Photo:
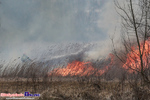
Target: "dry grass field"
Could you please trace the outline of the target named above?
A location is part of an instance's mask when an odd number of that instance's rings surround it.
[[[4,81],[4,79],[1,79],[0,86],[0,93],[12,93],[10,94],[17,93],[23,93],[23,95],[25,91],[27,91],[33,94],[36,93],[40,94],[40,97],[34,97],[33,96],[34,100],[150,100],[150,90],[144,87],[140,86],[134,82],[130,83],[126,81],[123,82],[119,81],[109,81],[91,80],[89,79],[88,81],[83,79],[74,79],[72,78],[71,80],[67,79],[60,78],[60,81],[58,78],[54,80],[48,80],[50,79],[44,80],[40,79],[36,80],[24,79],[15,79],[15,81],[13,80],[8,79]],[[6,97],[1,97],[0,99],[2,100],[6,100]]]

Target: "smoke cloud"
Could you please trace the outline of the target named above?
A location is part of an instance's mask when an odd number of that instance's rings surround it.
[[[69,54],[77,53],[83,49],[85,45],[89,43],[93,44],[93,47],[88,47],[91,49],[86,50],[85,54],[87,58],[85,58],[86,60],[93,59],[98,59],[102,57],[107,55],[111,50],[111,43],[110,38],[115,34],[116,41],[119,37],[119,21],[115,11],[113,1],[105,0],[64,0],[12,0],[14,1],[6,0],[1,0],[0,13],[1,26],[0,29],[0,58],[3,60],[7,60],[16,59],[21,56],[25,53],[32,59],[40,59],[46,57],[46,59],[50,59],[47,55],[54,54],[50,56],[56,57],[55,56],[67,55],[63,51],[61,55],[60,50],[64,51],[68,49],[68,46],[72,45],[72,49]],[[81,49],[77,47],[75,49],[75,43],[78,43]]]

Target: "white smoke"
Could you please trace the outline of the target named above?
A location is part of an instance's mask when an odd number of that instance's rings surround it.
[[[82,51],[85,48],[91,48],[85,51],[85,60],[95,59],[100,59],[106,56],[110,53],[112,49],[111,42],[109,37],[112,37],[115,32],[115,41],[119,38],[119,19],[114,9],[113,1],[108,1],[108,0],[104,2],[103,0],[97,1],[98,0],[93,1],[89,1],[85,3],[78,0],[69,1],[67,0],[62,1],[56,0],[44,0],[40,1],[40,0],[30,2],[30,0],[25,1],[15,0],[10,2],[9,0],[2,0],[1,18],[0,43],[0,59],[9,61],[21,57],[24,53],[32,59],[39,60],[43,60],[43,59],[47,60],[66,56],[71,55],[75,55]],[[79,42],[88,42],[88,43],[79,43],[79,47],[74,46],[76,45],[74,44]],[[95,45],[87,47],[86,46],[89,42]],[[69,45],[72,49],[67,49]],[[70,46],[69,43],[73,43]],[[115,27],[117,27],[116,32]],[[92,4],[98,4],[97,5]]]

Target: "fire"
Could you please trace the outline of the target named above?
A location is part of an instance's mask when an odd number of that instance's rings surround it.
[[[108,70],[109,66],[111,66],[113,62],[112,59],[113,61],[113,56],[112,54],[108,55],[111,57],[111,63],[107,66],[102,69],[95,68],[93,67],[91,62],[85,62],[77,61],[73,61],[73,62],[68,64],[65,68],[57,68],[50,72],[50,75],[61,76],[100,76],[106,72]]]
[[[90,76],[95,74],[96,75],[101,74],[98,70],[93,68],[91,62],[87,62],[73,61],[73,62],[68,64],[66,67],[67,68],[59,68],[55,69],[50,73],[58,76]]]
[[[130,52],[127,54],[127,58],[126,63],[122,66],[130,72],[130,73],[134,72],[142,70],[141,69],[141,65],[140,54],[138,48],[137,46],[137,48],[133,47],[132,47]],[[144,43],[140,43],[140,49],[142,54],[143,52],[143,56],[142,56],[144,67],[143,65],[144,68],[143,69],[149,68],[148,67],[149,62],[150,64],[148,57],[149,59],[150,50],[149,45],[150,47],[150,40],[146,40],[145,42],[145,46]]]
[[[108,61],[109,58],[111,58],[111,62],[106,66],[102,68],[104,69],[100,69],[93,67],[91,62],[86,62],[76,61],[71,62],[73,63],[68,63],[68,65],[64,68],[57,68],[52,71],[51,71],[49,75],[62,76],[100,76],[105,73],[105,72],[109,70],[108,69],[112,67],[113,63],[115,63],[114,60],[114,55],[110,53],[108,58],[104,61]],[[141,64],[140,55],[138,47],[133,47],[135,46],[131,47],[131,51],[127,54],[127,58],[125,63],[122,67],[126,69],[130,73],[136,72],[141,70]],[[143,55],[142,57],[144,66],[143,65],[143,69],[149,68],[148,67],[149,62],[150,64],[149,58],[150,50],[149,46],[150,48],[150,37],[149,39],[144,42],[146,43],[141,42],[140,44],[140,48],[141,52]],[[101,66],[100,64],[99,66]]]

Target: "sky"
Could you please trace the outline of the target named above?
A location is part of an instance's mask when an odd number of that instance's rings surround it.
[[[119,26],[119,19],[117,14],[114,8],[113,0],[0,0],[1,4],[0,5],[0,57],[4,58],[8,58],[21,56],[24,53],[31,54],[30,51],[34,49],[40,47],[45,49],[40,51],[46,50],[45,47],[51,44],[68,43],[72,42],[74,43],[79,42],[92,43],[97,42],[101,43],[101,46],[107,48],[109,47],[110,37],[115,33],[115,28]]]

